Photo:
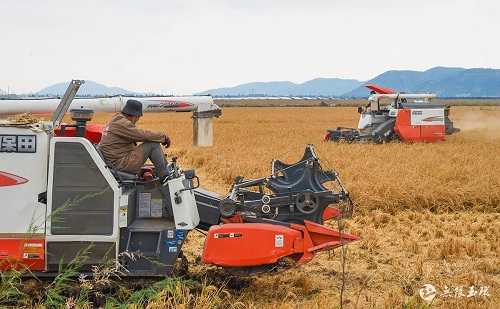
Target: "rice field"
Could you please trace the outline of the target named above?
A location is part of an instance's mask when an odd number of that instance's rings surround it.
[[[500,107],[453,107],[451,118],[462,132],[447,137],[444,143],[417,143],[413,144],[391,143],[383,145],[363,144],[342,144],[322,141],[327,128],[335,128],[339,125],[357,126],[358,115],[353,107],[239,107],[223,109],[223,116],[214,119],[214,147],[193,147],[192,142],[192,121],[189,113],[146,114],[139,122],[141,128],[166,132],[172,139],[172,147],[167,151],[170,157],[177,156],[183,165],[198,170],[204,188],[222,194],[226,193],[237,174],[243,174],[248,179],[269,175],[271,158],[277,158],[290,164],[301,158],[305,145],[314,143],[317,153],[324,159],[322,167],[333,169],[338,172],[359,206],[359,211],[382,210],[389,212],[400,210],[426,210],[438,213],[444,211],[473,210],[497,212],[500,201],[499,153],[500,145]],[[110,114],[97,115],[94,122],[105,123]]]
[[[192,147],[192,121],[189,114],[145,114],[138,125],[146,129],[166,132],[173,140],[168,156],[177,156],[184,168],[195,168],[201,180],[201,187],[222,194],[227,193],[236,174],[243,174],[248,179],[269,175],[272,157],[291,164],[300,159],[306,144],[314,144],[324,168],[337,171],[356,204],[353,218],[344,221],[347,231],[363,236],[362,240],[350,245],[347,253],[345,288],[342,299],[344,308],[364,308],[423,307],[427,304],[418,292],[426,283],[435,287],[437,296],[430,305],[437,308],[496,308],[500,303],[500,167],[500,106],[453,106],[450,118],[461,131],[448,137],[442,143],[391,143],[382,145],[362,144],[341,144],[321,141],[327,129],[341,125],[357,127],[358,115],[354,107],[303,106],[299,107],[227,107],[220,118],[214,119],[214,147]],[[250,278],[245,286],[227,287],[233,303],[244,308],[331,308],[340,306],[340,290],[342,275],[340,252],[321,254],[301,268],[277,275]],[[186,252],[193,272],[204,274],[212,272],[220,274],[216,268],[201,264],[200,259],[204,235],[192,233]],[[97,115],[93,123],[105,123],[111,115]]]
[[[346,262],[342,263],[342,252],[321,253],[312,261],[297,269],[275,275],[264,275],[243,279],[233,278],[216,267],[202,264],[201,257],[204,235],[197,232],[191,233],[183,249],[190,263],[189,277],[203,280],[219,293],[217,303],[197,301],[195,306],[176,304],[188,308],[382,308],[500,308],[500,123],[500,107],[462,104],[452,107],[451,119],[461,131],[450,136],[442,143],[392,143],[381,145],[322,142],[327,129],[342,125],[356,127],[359,116],[353,106],[256,106],[234,107],[229,103],[224,103],[222,117],[214,119],[214,147],[193,147],[191,113],[145,114],[138,123],[141,128],[168,133],[173,144],[167,151],[169,157],[177,156],[183,168],[195,168],[201,182],[200,187],[223,195],[228,191],[236,175],[241,173],[248,179],[266,176],[270,173],[270,161],[274,158],[290,164],[301,159],[306,144],[314,144],[323,168],[337,171],[356,204],[353,217],[342,221],[347,232],[362,236],[361,240],[347,246]],[[153,297],[144,307],[161,308],[166,306],[166,301]],[[105,124],[112,114],[96,114],[92,123]],[[203,291],[193,292],[199,301],[206,297]],[[422,300],[421,293],[425,297],[432,294],[436,297],[430,302]],[[329,222],[331,226],[336,227],[338,222]],[[345,287],[340,298],[342,283]]]

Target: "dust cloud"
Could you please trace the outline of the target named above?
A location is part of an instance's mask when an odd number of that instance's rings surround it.
[[[481,137],[496,139],[500,138],[500,109],[496,108],[483,108],[478,110],[470,110],[462,114],[458,117],[453,115],[453,112],[450,116],[450,118],[454,123],[454,127],[461,129],[461,133],[476,133],[481,134]]]

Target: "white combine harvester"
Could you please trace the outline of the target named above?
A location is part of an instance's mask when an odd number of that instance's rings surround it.
[[[429,93],[414,94],[404,93],[396,93],[394,90],[374,85],[364,85],[372,91],[365,109],[358,107],[359,118],[358,129],[346,127],[339,127],[335,130],[328,129],[324,141],[344,141],[348,142],[365,141],[370,141],[377,143],[393,141],[416,142],[433,142],[445,140],[445,135],[449,135],[460,130],[453,127],[453,122],[449,119],[450,107],[443,103],[431,102],[437,95]]]
[[[25,275],[54,276],[84,251],[86,257],[79,270],[91,274],[92,267],[109,260],[127,276],[162,276],[174,274],[176,262],[185,258],[182,249],[188,233],[194,229],[207,231],[202,257],[204,263],[222,266],[233,274],[244,276],[289,269],[308,262],[319,252],[330,250],[360,239],[324,225],[323,221],[352,213],[352,201],[336,173],[322,169],[311,145],[307,145],[302,161],[289,165],[273,159],[271,176],[244,181],[242,176],[237,177],[226,198],[222,199],[219,194],[198,188],[200,183],[193,170],[181,170],[173,157],[169,167],[173,173],[165,184],[161,184],[150,166],[142,167],[145,172],[138,175],[118,171],[101,156],[97,144],[100,139],[100,134],[88,135],[86,122],[94,116],[92,109],[70,108],[70,114],[75,124],[59,124],[83,80],[73,80],[50,121],[25,121],[7,120],[0,123],[0,194],[1,198],[0,235],[0,272],[15,269],[27,270]],[[70,128],[74,128],[76,137],[61,134]],[[336,189],[327,189],[323,183],[336,185]],[[329,204],[341,204],[341,208],[334,208]],[[57,126],[62,127],[56,137]]]

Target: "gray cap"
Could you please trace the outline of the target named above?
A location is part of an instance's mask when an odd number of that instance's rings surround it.
[[[127,101],[123,109],[122,108],[122,113],[124,113],[133,116],[143,116],[142,109],[142,104],[140,101],[131,99]]]

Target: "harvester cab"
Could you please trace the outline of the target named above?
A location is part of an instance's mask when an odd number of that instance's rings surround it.
[[[344,141],[348,142],[369,141],[379,143],[393,141],[418,142],[432,142],[444,140],[445,135],[449,135],[460,130],[453,127],[453,122],[449,119],[450,107],[443,103],[431,102],[437,95],[430,93],[413,94],[401,92],[397,94],[394,90],[374,85],[366,85],[367,88],[372,89],[367,106],[357,108],[360,115],[357,129],[346,127],[339,127],[335,130],[328,129],[324,141]]]
[[[0,271],[26,270],[25,275],[53,276],[76,260],[81,262],[78,268],[81,272],[91,274],[94,266],[109,262],[124,276],[156,276],[175,275],[180,261],[186,260],[182,250],[188,233],[195,229],[207,231],[202,257],[203,262],[220,266],[237,275],[244,276],[289,269],[310,261],[318,252],[331,250],[360,238],[323,225],[324,221],[351,215],[352,202],[337,173],[323,170],[312,145],[308,145],[301,160],[293,164],[286,164],[273,159],[271,174],[266,177],[245,181],[243,176],[238,176],[226,197],[200,188],[200,181],[193,170],[183,170],[174,159],[170,164],[171,176],[165,185],[160,183],[152,170],[146,165],[144,175],[134,175],[122,173],[106,162],[95,145],[99,141],[102,130],[86,124],[94,112],[80,109],[69,111],[76,125],[59,124],[82,81],[72,81],[54,117],[48,122],[33,120],[7,120],[0,123],[0,192],[2,199],[3,213],[0,219]],[[326,189],[325,183],[334,183],[336,189]]]
[[[77,121],[75,125],[59,124],[83,81],[72,81],[55,114],[49,122],[10,121],[2,123],[0,128],[2,143],[0,155],[0,190],[6,207],[0,221],[0,270],[27,269],[32,273],[46,275],[57,273],[60,265],[69,265],[80,254],[84,254],[85,260],[79,270],[91,273],[92,267],[108,261],[121,266],[131,275],[159,275],[172,273],[174,263],[180,255],[182,245],[188,232],[196,227],[200,221],[194,191],[197,178],[193,171],[184,172],[173,162],[172,169],[176,171],[164,186],[154,179],[149,181],[114,170],[100,155],[94,144],[99,141],[98,130],[86,131],[86,122],[92,119],[93,112],[85,109],[70,110],[72,120]]]

